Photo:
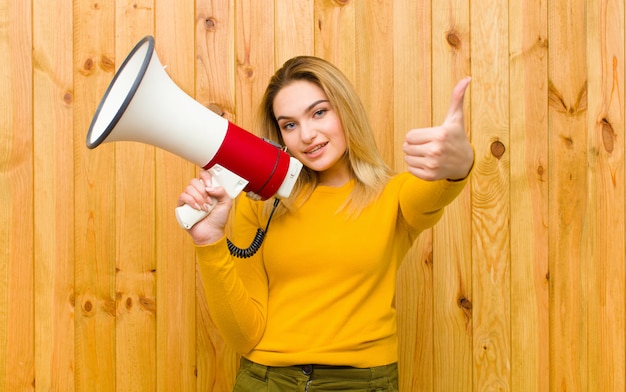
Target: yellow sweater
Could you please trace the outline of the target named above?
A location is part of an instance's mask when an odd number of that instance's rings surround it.
[[[256,255],[248,259],[238,259],[230,256],[224,239],[214,244],[197,248],[199,264],[211,315],[226,342],[251,361],[270,366],[287,366],[306,363],[363,367],[386,365],[397,361],[396,313],[395,309],[396,273],[403,258],[420,232],[436,223],[443,213],[443,208],[459,194],[466,182],[423,181],[406,172],[391,179],[380,198],[362,212],[357,219],[350,219],[336,212],[353,188],[353,181],[339,188],[319,186],[303,206],[295,212],[272,220],[264,244]],[[266,220],[260,220],[262,204],[241,196],[237,208],[233,242],[240,247],[247,247],[258,228],[265,228]]]

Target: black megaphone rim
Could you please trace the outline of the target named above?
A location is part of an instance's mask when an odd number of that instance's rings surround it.
[[[154,49],[154,36],[148,35],[138,42],[128,55],[116,73],[99,104],[91,123],[87,135],[86,141],[88,149],[93,149],[102,143],[109,135],[115,127],[123,115],[138,89],[150,63]],[[114,117],[107,127],[95,141],[91,142],[91,136],[101,111],[111,91],[115,85],[117,80],[128,63],[134,56],[134,54],[148,41],[148,48],[139,71],[128,93]]]

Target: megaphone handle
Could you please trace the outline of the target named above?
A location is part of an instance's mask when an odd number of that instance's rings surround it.
[[[203,219],[208,215],[212,208],[211,206],[208,211],[202,210],[198,210],[186,204],[176,208],[176,217],[178,222],[180,226],[186,229],[190,229],[192,227],[198,222]]]
[[[223,187],[230,198],[234,199],[245,187],[248,183],[248,181],[218,164],[216,164],[208,170],[211,174],[212,178],[212,185],[216,187]],[[199,210],[187,205],[183,205],[183,206],[176,208],[176,215],[179,225],[185,229],[189,229],[198,222],[206,217],[212,209],[210,206],[208,211]],[[212,207],[217,201],[213,200]]]
[[[176,217],[179,225],[185,229],[190,229],[197,223],[206,217],[211,211],[216,203],[216,199],[213,199],[211,204],[208,208],[208,210],[199,210],[192,207],[186,204],[182,206],[176,208]],[[213,169],[208,170],[213,174],[212,182],[214,186],[221,186],[218,180],[218,176],[215,176]]]

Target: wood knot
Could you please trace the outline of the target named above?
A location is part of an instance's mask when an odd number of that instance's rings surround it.
[[[73,93],[70,91],[66,91],[63,96],[63,102],[67,105],[71,105],[73,102]]]
[[[211,103],[206,106],[206,107],[213,112],[220,116],[222,116],[226,113],[225,112],[218,104],[214,103]]]
[[[149,298],[141,296],[139,298],[139,302],[142,309],[154,314],[156,314],[156,303],[154,299]]]
[[[102,56],[100,62],[100,66],[104,71],[109,72],[114,72],[115,70],[115,61],[111,58],[107,56]]]
[[[433,266],[433,259],[434,259],[433,255],[433,251],[432,250],[427,253],[425,258],[424,259],[424,263],[428,268],[432,268]]]
[[[543,177],[545,172],[543,165],[539,164],[539,166],[537,168],[537,172],[539,181],[544,181]]]
[[[204,20],[204,25],[206,30],[212,32],[216,31],[217,27],[217,23],[216,19],[212,17],[209,17]]]
[[[87,58],[83,63],[83,65],[79,70],[80,73],[86,76],[88,76],[93,73],[95,67],[95,63],[93,58]]]
[[[465,310],[470,311],[472,310],[472,303],[468,299],[463,296],[461,296],[458,300],[458,306]]]
[[[604,117],[601,122],[601,128],[603,144],[605,149],[608,153],[612,153],[614,149],[614,145],[615,133],[609,121]]]
[[[133,305],[133,301],[131,297],[128,297],[125,302],[125,306],[127,310],[131,310],[131,309]]]
[[[582,84],[574,103],[570,105],[567,104],[565,98],[558,88],[553,84],[552,80],[548,80],[548,98],[549,106],[560,112],[569,116],[574,116],[586,112],[587,108],[587,83],[586,81]]]
[[[492,155],[498,159],[500,159],[504,154],[506,150],[505,146],[502,142],[497,140],[498,141],[494,141],[491,145],[490,148]]]
[[[572,138],[568,136],[562,136],[561,139],[566,147],[570,149],[572,149],[574,145],[574,143],[573,138]]]
[[[245,74],[247,78],[251,79],[254,75],[254,69],[251,67],[247,67],[245,71]]]
[[[90,301],[88,300],[84,302],[82,308],[84,313],[88,314],[92,313],[93,309],[93,303]]]
[[[334,0],[336,4],[338,4],[340,6],[345,6],[349,4],[350,2],[350,0]]]
[[[241,67],[241,69],[243,76],[247,79],[251,79],[254,77],[255,73],[254,66],[253,68],[250,64],[246,64]]]
[[[458,33],[454,30],[449,30],[446,34],[446,40],[450,47],[457,49],[461,47],[462,42]]]

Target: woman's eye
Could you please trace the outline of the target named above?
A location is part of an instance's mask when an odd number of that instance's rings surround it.
[[[315,111],[314,116],[317,117],[322,117],[325,113],[328,110],[326,109],[319,109]]]
[[[286,122],[288,123],[285,123],[280,127],[284,130],[291,130],[295,128],[295,123],[291,122]]]

